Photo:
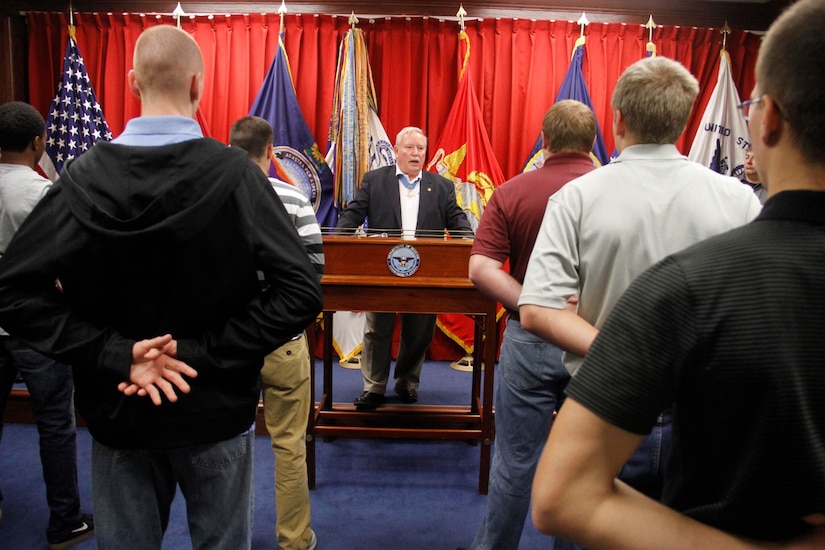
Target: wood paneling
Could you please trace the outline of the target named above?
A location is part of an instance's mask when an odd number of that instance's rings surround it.
[[[13,100],[26,101],[28,97],[26,76],[27,72],[25,51],[27,38],[25,21],[18,17],[0,16],[0,104]]]
[[[792,0],[664,0],[596,0],[548,2],[508,0],[462,2],[470,18],[508,17],[576,20],[584,10],[592,22],[623,22],[631,24],[645,23],[651,15],[658,24],[706,27],[721,27],[726,20],[731,27],[750,30],[765,30],[784,6],[791,4]],[[403,15],[454,17],[460,2],[425,0],[412,3],[405,1],[374,2],[329,0],[325,2],[287,1],[286,5],[290,13],[350,14]],[[175,5],[174,1],[136,0],[118,2],[107,0],[72,0],[74,11],[89,12],[101,12],[116,11],[169,13]],[[216,13],[275,12],[281,4],[279,0],[268,2],[229,2],[225,1],[181,2],[186,13]],[[18,14],[22,11],[63,11],[68,9],[69,0],[21,0],[4,2],[1,9],[10,14]]]

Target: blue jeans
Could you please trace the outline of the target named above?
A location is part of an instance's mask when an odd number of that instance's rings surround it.
[[[659,501],[662,493],[664,477],[664,467],[669,458],[670,452],[671,430],[671,411],[665,411],[659,417],[650,434],[644,438],[634,453],[622,467],[616,477],[652,499]],[[552,544],[548,547],[557,550],[582,550],[580,546],[568,541],[552,537]]]
[[[550,428],[554,412],[561,404],[564,389],[570,377],[562,362],[562,353],[560,349],[523,329],[518,321],[510,319],[507,324],[502,343],[494,396],[496,436],[488,492],[486,514],[470,548],[474,550],[510,550],[518,547],[529,506],[534,473]]]
[[[102,550],[121,550],[125,546],[131,550],[160,549],[164,533],[169,521],[170,506],[178,484],[186,501],[187,518],[193,549],[250,549],[251,545],[254,496],[253,483],[253,455],[254,433],[251,429],[235,437],[216,443],[168,449],[114,449],[94,440],[92,448],[92,488],[97,545]]]
[[[80,503],[77,478],[76,432],[73,396],[73,381],[70,366],[55,361],[28,348],[16,340],[7,336],[0,336],[0,438],[3,430],[3,416],[12,387],[19,370],[30,394],[30,402],[40,437],[39,447],[47,500],[50,511],[48,532],[58,531],[80,520]]]
[[[495,391],[495,423],[496,433],[485,517],[470,547],[474,550],[514,550],[518,548],[530,501],[533,477],[553,419],[553,412],[559,408],[564,398],[563,391],[571,377],[562,363],[562,353],[560,349],[522,329],[519,322],[511,319],[507,323],[502,344]],[[671,425],[670,412],[662,414],[651,432],[616,476],[654,499],[660,500],[664,466],[669,458]],[[568,541],[551,537],[547,547],[556,550],[575,550],[581,548]]]
[[[670,410],[660,414],[650,434],[644,438],[637,449],[620,471],[617,477],[640,492],[657,501],[661,500],[664,478],[664,468],[670,458],[672,427],[672,414]]]

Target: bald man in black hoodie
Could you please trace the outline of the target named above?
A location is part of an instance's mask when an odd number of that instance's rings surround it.
[[[92,482],[98,547],[160,548],[177,485],[185,497],[193,548],[247,548],[251,547],[253,424],[259,400],[259,373],[264,356],[304,329],[322,308],[320,287],[304,248],[270,183],[244,152],[205,138],[193,118],[202,93],[203,59],[191,36],[169,25],[148,28],[138,39],[128,80],[131,91],[141,100],[142,111],[113,143],[102,142],[64,167],[60,178],[18,231],[0,263],[0,326],[38,351],[73,365],[77,404],[93,435]],[[271,284],[262,293],[258,272]]]

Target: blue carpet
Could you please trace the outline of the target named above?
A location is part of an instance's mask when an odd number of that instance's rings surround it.
[[[316,445],[317,473],[315,490],[311,491],[312,523],[319,539],[318,550],[453,550],[460,546],[468,546],[484,513],[487,497],[477,493],[479,448],[462,442],[336,439],[330,442],[318,441]],[[45,532],[48,516],[38,454],[36,427],[32,425],[6,424],[0,447],[0,486],[4,492],[3,518],[0,522],[0,550],[46,549]],[[255,482],[256,486],[253,549],[276,549],[274,522],[273,458],[268,438],[257,436],[255,444]],[[455,371],[444,362],[429,362],[425,365],[420,390],[421,404],[466,404],[469,400],[470,373]],[[190,548],[183,498],[177,495],[163,547],[170,550]],[[84,511],[92,511],[89,463],[91,440],[87,430],[80,428],[78,432],[79,481]],[[350,402],[361,390],[360,371],[334,367],[334,397],[336,402]],[[547,539],[537,532],[527,519],[520,549],[547,548]],[[96,545],[93,538],[71,548],[79,550],[95,549]],[[321,369],[317,366],[316,393],[320,393]]]

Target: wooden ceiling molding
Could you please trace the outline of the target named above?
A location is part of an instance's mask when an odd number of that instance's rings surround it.
[[[792,0],[614,0],[541,2],[520,0],[507,0],[464,2],[452,2],[420,0],[414,3],[406,1],[373,2],[328,0],[323,2],[286,1],[288,13],[307,13],[370,16],[421,16],[453,18],[461,3],[468,14],[467,18],[523,18],[549,20],[577,20],[584,11],[590,22],[621,22],[629,24],[645,24],[651,15],[658,25],[720,28],[727,22],[730,27],[737,29],[764,31],[777,16]],[[177,4],[176,0],[163,1],[151,0],[112,1],[108,0],[71,0],[72,9],[77,12],[171,13]],[[187,14],[270,13],[278,11],[281,1],[266,2],[234,2],[222,1],[180,2],[183,9]],[[0,13],[9,16],[17,16],[26,11],[68,11],[70,0],[3,0],[0,4]]]

